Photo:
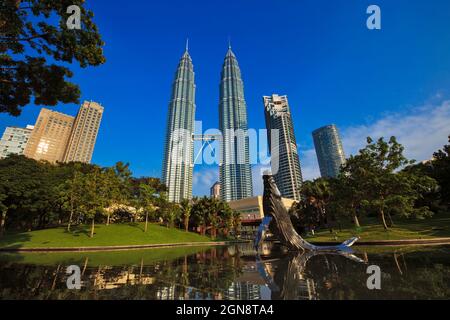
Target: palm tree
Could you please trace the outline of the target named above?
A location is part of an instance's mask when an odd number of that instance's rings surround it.
[[[305,182],[302,188],[302,192],[304,197],[309,205],[313,206],[318,214],[318,219],[321,223],[327,223],[327,213],[326,208],[330,201],[332,195],[330,186],[328,180],[321,178],[314,181],[309,181]]]
[[[200,228],[200,233],[204,236],[206,232],[207,214],[208,210],[205,201],[206,198],[202,198],[195,202],[195,203],[192,209],[192,213],[193,219],[198,227]]]
[[[215,198],[209,198],[207,201],[208,211],[208,215],[207,215],[209,223],[209,227],[211,231],[211,236],[214,240],[215,239],[217,235],[217,230],[220,226],[220,218],[219,214],[221,203]]]
[[[188,232],[189,228],[189,222],[192,210],[192,205],[190,200],[185,199],[181,202],[180,206],[181,212],[183,219],[185,231]]]

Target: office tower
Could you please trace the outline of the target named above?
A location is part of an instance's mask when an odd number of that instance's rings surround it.
[[[289,198],[300,202],[301,197],[300,195],[302,183],[302,175],[299,157],[291,114],[287,96],[279,96],[275,95],[263,97],[265,112],[265,116],[269,146],[271,158],[272,173],[279,190],[284,198]]]
[[[103,113],[104,109],[102,106],[95,102],[91,102],[85,101],[80,108],[74,123],[72,131],[64,158],[64,162],[75,162],[90,163],[91,161]]]
[[[329,125],[318,129],[313,132],[313,137],[321,174],[322,177],[337,177],[340,171],[341,166],[345,163],[345,156],[343,148],[338,129],[335,125]]]
[[[32,131],[34,127],[29,125],[25,128],[13,127],[7,127],[5,130],[1,140],[0,141],[0,159],[6,158],[9,155],[14,154],[19,155],[23,155],[25,148],[27,144]]]
[[[219,114],[219,128],[222,134],[222,142],[220,172],[221,196],[222,200],[227,201],[239,200],[253,196],[251,168],[249,158],[249,146],[247,116],[247,108],[244,96],[244,87],[238,62],[235,55],[229,46],[223,65],[221,76],[220,91]]]
[[[34,129],[31,134],[24,152],[27,157],[37,160],[45,160],[51,163],[62,162],[63,160],[74,122],[74,117],[70,116],[43,108],[40,113]]]
[[[211,198],[218,199],[220,198],[220,193],[221,187],[219,182],[217,182],[211,187],[210,192],[210,194]]]
[[[192,60],[186,45],[186,50],[181,59],[178,66],[172,88],[172,94],[168,112],[166,138],[162,174],[162,181],[166,184],[168,195],[168,200],[174,202],[180,202],[184,199],[190,199],[192,196],[192,186],[193,166],[194,162],[193,155],[193,141],[192,136],[194,132],[195,112],[195,77]]]

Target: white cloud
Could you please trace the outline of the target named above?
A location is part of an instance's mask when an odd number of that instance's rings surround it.
[[[309,149],[304,151],[300,150],[300,157],[303,180],[305,181],[308,180],[313,180],[319,177],[320,177],[320,171],[317,159],[316,153],[314,149]]]
[[[395,113],[387,115],[370,125],[364,125],[346,128],[342,131],[344,148],[348,154],[356,154],[366,143],[365,138],[369,136],[375,138],[396,136],[398,141],[405,146],[405,154],[408,158],[420,161],[431,159],[434,152],[441,148],[448,140],[448,136],[450,133],[450,101],[445,101],[438,105],[427,105],[416,108],[412,108],[406,113]]]
[[[261,165],[257,165],[252,168],[252,174],[253,190],[253,194],[256,196],[262,195],[264,190],[263,181],[263,176],[266,171],[271,171],[270,166]]]
[[[195,196],[202,196],[210,194],[210,189],[214,183],[219,180],[219,171],[217,166],[213,168],[203,168],[193,173],[193,192]]]
[[[344,147],[347,156],[355,154],[366,145],[366,138],[369,136],[375,139],[382,137],[388,138],[395,135],[398,141],[405,146],[405,155],[410,159],[421,161],[430,159],[435,152],[448,142],[448,136],[450,132],[450,99],[437,104],[427,104],[420,107],[410,108],[404,112],[387,114],[367,124],[348,127],[340,127]],[[218,167],[201,169],[194,173],[194,195],[209,195],[209,189],[219,178]],[[320,177],[320,172],[314,148],[300,150],[302,170],[304,180],[311,180]],[[269,167],[261,165],[255,165],[252,170],[254,195],[261,195],[263,191],[262,173]]]
[[[366,144],[366,138],[370,136],[375,139],[382,137],[388,139],[392,136],[396,136],[399,143],[403,144],[405,148],[405,156],[410,159],[421,161],[431,159],[433,153],[439,149],[448,142],[448,137],[450,133],[450,99],[439,104],[428,104],[419,107],[411,108],[405,112],[387,114],[372,123],[344,128],[340,128],[344,147],[347,156],[357,154]],[[302,158],[302,170],[305,180],[313,179],[320,176],[316,155],[314,149],[309,149],[300,153]]]

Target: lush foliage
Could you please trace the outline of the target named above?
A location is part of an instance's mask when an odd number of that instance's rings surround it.
[[[90,237],[95,236],[95,223],[105,223],[108,227],[111,223],[144,222],[144,232],[148,231],[150,222],[162,223],[167,227],[178,227],[187,231],[196,231],[204,235],[208,234],[215,238],[220,235],[228,238],[230,233],[237,234],[240,225],[239,214],[231,210],[227,204],[219,200],[204,198],[175,204],[167,201],[165,186],[157,178],[133,178],[128,165],[121,162],[110,168],[101,168],[95,165],[75,163],[53,165],[46,162],[39,162],[22,156],[13,155],[0,161],[0,209],[1,233],[6,229],[18,231],[40,229],[57,226],[65,225],[68,232],[73,231],[72,225],[90,224]]]
[[[305,182],[302,189],[302,196],[303,200],[292,208],[293,221],[301,231],[314,233],[316,228],[329,228],[331,232],[351,220],[356,228],[360,228],[362,218],[377,217],[385,231],[394,225],[393,217],[422,219],[432,216],[438,207],[437,202],[445,205],[448,211],[448,197],[449,145],[434,155],[434,159],[427,164],[414,165],[414,161],[406,159],[403,154],[404,150],[403,146],[396,141],[395,137],[391,137],[388,142],[381,138],[375,142],[371,138],[367,138],[367,146],[356,155],[350,157],[342,167],[340,175],[334,179],[320,179]]]
[[[213,238],[217,237],[219,233],[224,237],[228,237],[230,234],[235,235],[239,234],[240,224],[240,213],[233,210],[225,202],[212,198],[205,197],[200,199],[194,199],[192,206],[190,221],[192,222],[192,225],[197,226],[197,230],[204,235],[209,232],[209,233]]]
[[[34,104],[54,106],[60,102],[65,103],[79,103],[80,91],[77,85],[68,81],[73,75],[72,71],[67,68],[67,64],[77,62],[82,67],[97,66],[105,62],[102,48],[104,44],[96,26],[93,21],[93,13],[86,9],[85,0],[1,0],[0,13],[0,112],[6,112],[16,116],[21,113],[21,108],[30,103],[32,97],[34,97]],[[72,14],[67,13],[68,7],[76,4],[80,9],[80,29],[71,30],[67,28],[67,21]]]

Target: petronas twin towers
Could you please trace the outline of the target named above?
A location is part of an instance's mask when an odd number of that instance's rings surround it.
[[[190,199],[192,196],[192,181],[194,161],[193,156],[193,138],[195,118],[195,78],[192,61],[187,49],[180,60],[172,87],[171,102],[170,100],[167,122],[167,127],[162,174],[162,180],[167,187],[168,199],[170,201],[179,203],[184,199]]]
[[[249,158],[249,141],[247,133],[248,128],[247,121],[247,108],[244,95],[244,87],[238,62],[234,53],[229,46],[222,69],[220,88],[219,115],[219,128],[222,134],[221,141],[221,158],[220,169],[221,197],[225,202],[247,198],[253,196],[251,168]],[[192,197],[192,187],[194,160],[193,140],[195,117],[195,79],[192,61],[187,47],[178,66],[172,88],[172,94],[168,112],[167,127],[162,176],[162,180],[167,187],[169,201],[178,202]]]

